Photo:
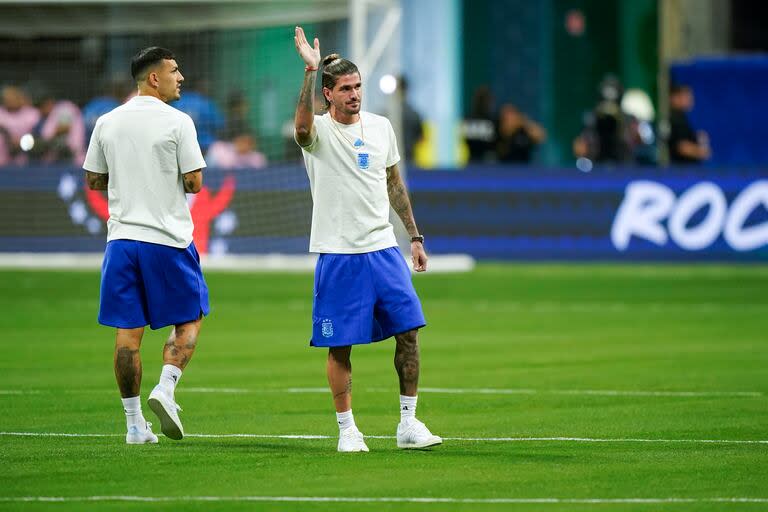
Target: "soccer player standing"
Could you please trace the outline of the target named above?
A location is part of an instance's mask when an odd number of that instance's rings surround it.
[[[295,115],[295,137],[303,152],[313,199],[310,252],[320,253],[315,272],[312,346],[328,347],[327,372],[340,430],[338,452],[369,451],[355,423],[351,407],[351,345],[375,342],[394,336],[396,340],[394,363],[399,377],[401,420],[397,428],[397,447],[402,448],[422,448],[439,444],[443,439],[434,435],[415,416],[419,371],[418,329],[426,324],[408,269],[399,252],[389,216],[390,204],[402,220],[410,236],[414,271],[426,271],[427,257],[415,223],[406,189],[398,170],[399,153],[393,129],[386,118],[361,110],[362,91],[361,77],[356,65],[334,53],[323,59],[322,86],[328,114],[314,116],[314,89],[321,59],[318,39],[310,46],[301,27],[295,27],[295,47],[306,65],[304,79]]]
[[[202,187],[202,168],[206,165],[197,142],[195,127],[190,117],[166,104],[179,99],[183,77],[172,53],[160,47],[149,47],[138,52],[132,59],[131,72],[138,85],[138,95],[123,105],[100,117],[95,126],[84,164],[88,186],[94,190],[107,190],[109,206],[108,235],[102,270],[99,319],[101,324],[117,328],[114,367],[127,421],[126,443],[131,444],[156,443],[157,439],[142,414],[140,399],[142,368],[139,350],[145,326],[149,324],[152,329],[174,326],[163,352],[164,364],[159,383],[150,394],[148,403],[160,420],[162,433],[172,439],[182,439],[183,430],[174,396],[175,387],[194,352],[203,316],[209,313],[208,292],[192,237],[193,225],[185,193],[197,193]]]

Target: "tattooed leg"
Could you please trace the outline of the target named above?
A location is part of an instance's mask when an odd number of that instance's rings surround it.
[[[418,328],[395,336],[396,340],[396,348],[395,352],[394,363],[399,379],[401,395],[408,396],[416,396],[418,387],[419,371],[420,366],[419,359],[418,334]]]
[[[176,325],[173,329],[169,338],[164,347],[163,354],[164,364],[173,365],[184,371],[195,350],[198,336],[201,326],[202,318],[195,321]]]
[[[127,398],[134,397],[139,395],[142,375],[142,368],[140,354],[140,347],[144,329],[143,327],[134,329],[117,329],[115,350],[114,357],[114,369],[117,382],[122,398]]]
[[[351,409],[352,375],[351,358],[351,346],[345,347],[335,347],[329,348],[329,353],[327,363],[327,375],[335,406],[337,412],[344,412]]]

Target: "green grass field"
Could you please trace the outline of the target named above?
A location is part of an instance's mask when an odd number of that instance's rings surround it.
[[[766,510],[768,506],[768,267],[759,266],[482,265],[473,273],[421,275],[414,278],[430,325],[421,332],[422,372],[418,414],[434,432],[449,439],[433,451],[397,451],[393,437],[398,418],[398,392],[391,341],[354,349],[354,411],[359,428],[371,437],[369,454],[337,454],[335,448],[336,425],[324,373],[325,351],[309,347],[312,275],[207,273],[213,309],[177,393],[187,434],[213,434],[209,437],[190,436],[177,443],[161,436],[159,445],[125,446],[124,419],[112,370],[113,330],[96,325],[99,277],[96,272],[0,272],[0,510],[301,510],[324,511],[393,510],[655,511]],[[153,421],[145,400],[159,374],[166,329],[144,335],[144,414]],[[359,502],[279,500],[290,497],[361,498]],[[165,498],[169,501],[93,500],[96,496]],[[80,497],[62,502],[20,501],[19,497]],[[17,433],[97,434],[93,437],[24,435]],[[277,437],[288,434],[330,436],[311,439]],[[262,436],[226,437],[222,434],[248,434]]]

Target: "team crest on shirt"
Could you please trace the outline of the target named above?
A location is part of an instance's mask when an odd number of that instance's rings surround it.
[[[332,337],[334,333],[332,320],[326,318],[322,320],[321,327],[321,332],[323,336],[327,338]]]
[[[362,152],[357,154],[358,167],[362,170],[365,170],[369,168],[369,153],[364,153]]]

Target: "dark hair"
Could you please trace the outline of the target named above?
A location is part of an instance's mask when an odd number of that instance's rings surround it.
[[[675,95],[684,92],[691,90],[689,86],[685,84],[674,82],[670,85],[669,95]]]
[[[159,47],[149,47],[141,50],[131,59],[131,75],[137,81],[141,79],[147,70],[165,60],[175,59],[174,55],[170,50]]]
[[[359,69],[355,64],[348,60],[343,58],[338,54],[334,53],[325,57],[322,62],[323,69],[322,76],[322,87],[332,89],[335,85],[339,77],[356,73],[360,75]],[[331,104],[326,98],[326,108]]]

